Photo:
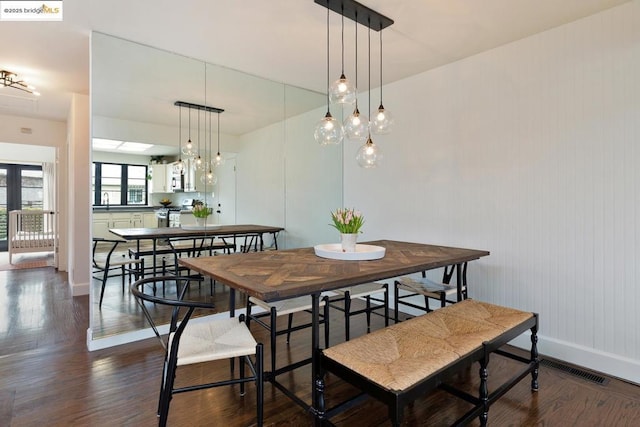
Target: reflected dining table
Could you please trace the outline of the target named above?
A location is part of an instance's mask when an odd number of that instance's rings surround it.
[[[210,237],[233,238],[235,244],[236,237],[249,236],[257,238],[256,249],[261,251],[263,248],[263,234],[272,234],[275,246],[277,250],[277,234],[285,229],[283,227],[248,224],[237,224],[235,225],[212,225],[200,227],[195,226],[146,228],[138,228],[108,229],[111,233],[127,241],[136,241],[136,254],[140,254],[140,242],[144,240],[152,240],[153,273],[156,273],[156,263],[157,241],[163,239],[174,239],[203,238]]]
[[[455,266],[458,287],[462,282],[462,264],[490,255],[488,251],[388,240],[377,240],[365,244],[385,247],[385,257],[374,260],[344,260],[323,258],[316,255],[313,247],[285,250],[249,253],[240,255],[189,258],[181,259],[178,263],[227,285],[230,289],[230,315],[234,317],[235,303],[235,290],[268,302],[309,295],[312,300],[311,374],[312,400],[309,404],[293,394],[277,381],[275,375],[265,374],[265,378],[316,417],[317,413],[317,393],[314,386],[319,371],[317,352],[319,348],[319,303],[321,293],[337,289],[448,266]]]

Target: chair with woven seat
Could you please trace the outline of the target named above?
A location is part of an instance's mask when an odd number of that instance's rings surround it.
[[[93,240],[92,254],[93,278],[101,281],[101,289],[99,301],[99,308],[102,304],[107,280],[111,277],[121,276],[122,280],[122,293],[125,294],[125,276],[129,276],[130,283],[132,274],[136,280],[143,276],[144,268],[144,263],[143,259],[136,259],[126,258],[125,253],[120,257],[116,257],[116,250],[119,244],[124,242],[120,240],[113,240],[95,237]]]
[[[460,287],[456,284],[452,285],[451,280],[454,274],[456,267],[455,265],[444,267],[443,279],[441,283],[436,282],[426,278],[426,272],[422,271],[422,278],[414,278],[410,276],[401,277],[395,281],[394,301],[395,319],[395,323],[398,323],[399,305],[403,305],[428,312],[432,311],[429,305],[429,300],[433,299],[439,302],[440,307],[445,307],[447,303],[453,304],[461,301],[467,299],[468,295],[466,274],[467,270],[467,264],[466,262],[461,265],[460,280],[461,280]],[[424,307],[415,303],[402,300],[419,295],[424,296]],[[408,292],[404,294],[400,294],[400,290]]]
[[[330,306],[344,313],[345,333],[345,340],[350,341],[350,318],[355,315],[366,314],[367,333],[369,333],[371,328],[371,313],[377,310],[384,310],[385,327],[389,325],[389,303],[388,284],[384,283],[368,283],[346,288],[339,289],[332,291],[340,297],[338,298],[330,298]],[[356,299],[361,299],[364,298],[366,306],[361,309],[352,310],[352,301]],[[382,299],[372,296],[383,293]],[[342,306],[334,303],[342,301]],[[372,304],[372,301],[376,302],[381,304]]]
[[[207,317],[193,318],[194,311],[198,309],[211,310],[215,308],[209,302],[184,300],[187,285],[179,286],[178,282],[189,279],[172,276],[162,276],[141,279],[132,284],[131,291],[165,350],[165,355],[158,408],[159,426],[164,427],[167,423],[170,403],[174,394],[187,392],[228,385],[239,384],[241,397],[245,391],[245,382],[255,382],[256,394],[257,426],[263,426],[263,346],[255,340],[244,321],[244,316],[225,318],[213,318]],[[207,383],[178,387],[173,387],[178,366],[218,361],[226,359],[233,361],[237,356],[239,360],[239,377],[235,376],[233,362],[229,378]],[[147,304],[160,304],[173,308],[167,339],[163,340],[150,312],[147,308]],[[155,296],[156,283],[175,281],[177,293],[172,298]],[[245,377],[245,365],[249,367],[252,375]],[[153,294],[148,293],[149,288],[153,290]]]
[[[276,340],[277,336],[286,334],[286,343],[290,343],[290,337],[292,332],[307,328],[312,326],[311,322],[293,326],[293,314],[301,312],[309,312],[312,308],[312,300],[310,296],[305,296],[301,297],[293,298],[268,303],[254,297],[249,297],[246,308],[246,316],[247,326],[253,320],[265,328],[270,332],[271,373],[276,373]],[[325,296],[320,299],[320,306],[324,309],[319,323],[324,324],[325,338],[325,347],[329,347],[329,310],[328,297]],[[287,329],[277,330],[277,317],[288,315]],[[260,307],[266,311],[259,313],[252,313],[252,306]],[[287,369],[307,363],[309,360],[301,361],[287,367]],[[267,316],[270,318],[268,323],[260,319]]]

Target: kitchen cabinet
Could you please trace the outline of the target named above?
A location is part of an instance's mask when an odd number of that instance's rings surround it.
[[[158,221],[155,213],[144,213],[143,216],[143,223],[142,227],[147,228],[156,228],[158,223]]]
[[[151,166],[151,174],[152,178],[151,183],[151,193],[166,193],[173,192],[172,182],[173,180],[173,166],[169,164],[155,164]]]
[[[157,221],[154,213],[130,212],[95,212],[93,216],[92,233],[94,237],[109,239],[113,239],[116,237],[108,230],[114,228],[139,228],[144,227],[149,228],[153,228],[157,227]]]
[[[132,213],[131,216],[130,223],[132,228],[139,228],[143,227],[143,214],[141,213]]]

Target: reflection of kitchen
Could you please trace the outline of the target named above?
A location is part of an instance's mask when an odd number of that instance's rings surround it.
[[[113,199],[118,197],[104,190],[100,197],[101,206],[93,206],[93,237],[113,238],[113,234],[108,231],[112,228],[137,228],[176,227],[195,224],[195,218],[192,213],[192,206],[200,201],[213,208],[213,214],[208,218],[211,224],[221,223],[224,204],[218,196],[219,183],[213,186],[203,184],[202,176],[204,172],[198,171],[189,160],[183,160],[183,173],[178,167],[178,162],[171,156],[154,157],[106,152],[93,151],[93,162],[136,165],[145,166],[147,170],[147,205],[129,206],[116,206]],[[219,174],[225,171],[215,171]],[[233,221],[232,216],[227,221]]]

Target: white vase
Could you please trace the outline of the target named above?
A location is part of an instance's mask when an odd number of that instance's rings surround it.
[[[341,234],[341,239],[342,251],[345,252],[355,252],[356,250],[356,244],[358,235],[357,233],[354,233],[350,234]]]
[[[206,225],[207,219],[206,217],[202,218],[201,217],[197,217],[195,218],[196,222],[197,227],[198,226],[203,227]]]

